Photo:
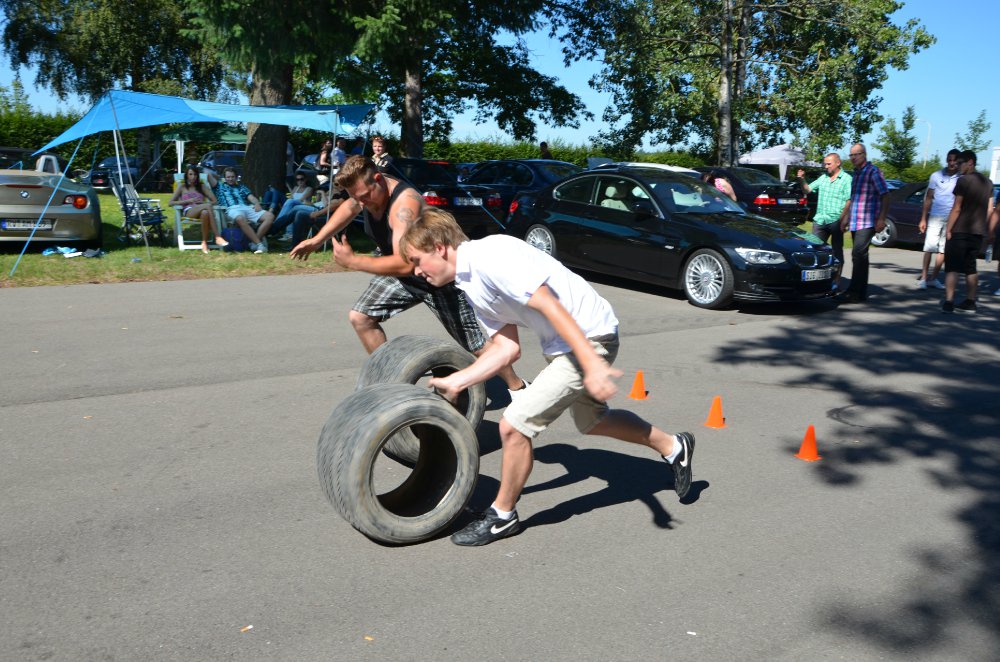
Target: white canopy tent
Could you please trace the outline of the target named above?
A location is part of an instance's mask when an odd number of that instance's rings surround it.
[[[789,165],[801,166],[820,167],[820,163],[806,160],[805,155],[803,151],[788,144],[783,144],[742,155],[738,160],[739,164],[752,165],[778,165],[781,180],[786,180],[786,172]]]

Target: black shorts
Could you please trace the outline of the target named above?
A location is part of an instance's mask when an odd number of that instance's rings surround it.
[[[946,273],[958,272],[967,275],[978,273],[977,257],[983,243],[983,236],[966,233],[952,233],[952,237],[945,242],[945,260],[944,267]]]
[[[406,287],[398,278],[387,276],[374,276],[365,291],[352,308],[381,322],[420,303],[426,304],[441,322],[449,334],[465,349],[474,353],[484,346],[485,340],[472,308],[464,294],[452,283],[439,288],[424,290],[414,287]]]

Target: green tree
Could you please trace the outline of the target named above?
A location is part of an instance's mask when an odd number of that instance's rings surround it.
[[[31,111],[29,100],[19,76],[16,74],[10,89],[0,84],[0,113],[30,113]]]
[[[538,27],[537,17],[544,4],[543,0],[358,0],[352,4],[353,27],[357,33],[351,58],[343,59],[330,75],[337,87],[358,99],[385,99],[383,107],[401,126],[402,153],[417,157],[422,156],[424,135],[441,141],[450,133],[452,116],[474,106],[477,120],[489,118],[518,139],[533,139],[537,120],[557,126],[578,126],[577,116],[586,114],[581,100],[550,77],[535,71],[529,64],[529,52],[520,37]]]
[[[871,144],[882,153],[882,162],[891,166],[895,172],[899,173],[913,165],[917,154],[918,138],[911,133],[915,124],[916,116],[913,106],[908,106],[904,111],[901,122],[901,128],[897,128],[895,120],[891,117],[886,120],[877,139]]]
[[[992,124],[986,120],[986,111],[984,108],[975,119],[970,121],[965,136],[956,133],[955,140],[956,149],[965,150],[970,150],[974,152],[980,152],[986,149],[990,146],[990,139],[984,136],[990,129]]]
[[[901,26],[891,22],[891,15],[903,5],[893,0],[724,0],[560,0],[550,4],[548,13],[554,24],[553,34],[562,37],[566,61],[602,57],[604,70],[590,82],[596,89],[612,93],[612,102],[603,115],[610,127],[599,135],[602,142],[629,150],[646,138],[653,144],[703,143],[700,149],[715,152],[718,163],[733,164],[740,153],[763,143],[775,143],[787,133],[802,129],[810,135],[810,144],[817,152],[844,142],[845,133],[853,137],[866,133],[879,118],[877,91],[887,77],[888,68],[905,69],[909,55],[931,45],[934,40],[914,19]]]
[[[204,98],[216,90],[222,78],[222,68],[215,54],[197,40],[184,37],[180,31],[189,24],[190,16],[182,10],[183,4],[166,0],[85,0],[78,2],[63,0],[0,0],[7,21],[2,31],[2,44],[12,67],[30,66],[36,69],[35,84],[53,91],[60,100],[76,94],[94,101],[112,88],[158,93],[183,94]],[[142,131],[139,148],[140,158],[149,160],[150,131]]]
[[[227,64],[240,74],[248,75],[247,90],[251,105],[281,105],[293,103],[296,76],[307,79],[316,78],[319,70],[329,68],[349,54],[353,36],[344,17],[349,5],[343,0],[326,3],[307,2],[302,0],[193,0],[187,4],[194,14],[188,35],[203,41],[219,52]],[[261,195],[267,185],[281,185],[285,176],[285,150],[289,135],[288,127],[249,123],[247,150],[243,178],[257,195]]]

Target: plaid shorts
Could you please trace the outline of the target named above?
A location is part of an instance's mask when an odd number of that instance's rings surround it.
[[[401,312],[421,303],[426,304],[443,325],[449,334],[465,349],[474,353],[484,346],[485,340],[472,308],[464,294],[453,283],[426,291],[416,287],[407,288],[398,278],[378,275],[372,278],[367,289],[353,306],[353,310],[383,322]]]

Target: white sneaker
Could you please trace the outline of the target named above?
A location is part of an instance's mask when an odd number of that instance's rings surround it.
[[[918,289],[927,289],[927,282],[923,279],[918,279],[916,282],[915,287]]]
[[[529,386],[530,382],[527,380],[522,379],[524,386],[516,391],[508,389],[510,396],[512,402],[523,394],[524,390]]]
[[[254,254],[261,254],[266,252],[266,249],[262,243],[252,243],[251,241],[250,247]]]
[[[941,290],[945,290],[945,284],[940,281],[936,279],[929,281],[929,285],[933,288]]]

